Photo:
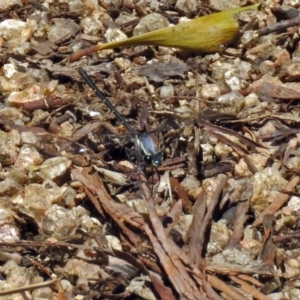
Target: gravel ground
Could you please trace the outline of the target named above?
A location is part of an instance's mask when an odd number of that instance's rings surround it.
[[[4,0],[0,5],[0,127],[0,299],[270,299],[299,299],[300,251],[300,187],[299,116],[300,45],[299,41],[300,5],[299,0],[266,0],[261,7],[253,6],[242,12],[213,13],[255,4],[239,0],[117,1],[113,0],[31,1]],[[133,135],[79,75],[78,68],[82,68],[130,126]],[[143,138],[153,142],[162,161],[156,166],[151,165],[152,156],[146,157],[139,143]],[[144,34],[143,39],[126,40]]]

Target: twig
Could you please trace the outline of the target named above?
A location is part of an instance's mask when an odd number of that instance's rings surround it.
[[[297,26],[299,26],[300,22],[300,17],[297,17],[295,18],[279,22],[257,30],[258,37],[259,36],[260,36],[268,34],[273,32],[282,31],[290,27]]]
[[[186,255],[165,233],[164,229],[155,209],[154,203],[147,185],[145,182],[143,175],[140,175],[141,179],[141,185],[149,212],[150,221],[153,228],[153,232],[146,223],[144,227],[147,234],[152,243],[155,252],[159,258],[164,269],[175,289],[180,295],[192,300],[193,299],[207,299],[199,289],[194,280],[187,271],[188,266],[192,267],[188,257]],[[201,279],[197,277],[199,286],[201,283]]]
[[[258,290],[257,289],[246,282],[234,276],[230,276],[229,278],[236,283],[238,283],[245,292],[251,295],[256,299],[261,300],[271,300],[271,298],[263,294]]]
[[[265,208],[254,222],[253,225],[255,227],[261,225],[263,221],[265,215],[274,213],[278,210],[289,200],[290,196],[290,195],[279,193],[279,194],[275,200],[266,208]],[[295,176],[295,177],[291,179],[283,189],[286,191],[291,191],[298,185],[300,181],[300,177],[299,176]]]
[[[247,213],[249,209],[250,205],[250,200],[252,196],[252,193],[253,189],[252,185],[248,184],[246,188],[251,189],[251,193],[246,193],[250,196],[249,197],[248,199],[244,201],[240,201],[237,206],[237,208],[235,214],[233,229],[233,232],[228,243],[226,247],[227,249],[231,249],[239,246],[239,244],[243,236],[244,232],[244,225],[247,219]]]
[[[51,285],[56,283],[57,281],[57,279],[55,279],[53,280],[41,283],[30,285],[18,288],[13,289],[0,292],[0,296],[11,295],[11,294],[20,293],[22,292],[36,289],[50,286]]]
[[[219,181],[218,185],[216,188],[212,196],[207,209],[207,212],[204,218],[200,228],[198,231],[199,239],[199,247],[197,250],[200,254],[201,256],[203,252],[205,237],[209,223],[211,222],[211,218],[214,210],[218,202],[219,197],[227,181],[227,176],[222,174],[221,174],[216,177],[220,180]]]
[[[199,249],[200,245],[203,244],[203,236],[201,233],[199,234],[199,230],[203,225],[203,220],[205,216],[207,209],[207,196],[205,192],[206,191],[202,191],[200,195],[198,197],[193,210],[193,219],[192,223],[189,228],[187,235],[187,241],[189,245],[189,250],[190,248],[189,255],[191,261],[196,262],[198,266],[201,256],[202,258],[202,253]],[[198,232],[198,234],[195,234],[195,232]]]
[[[216,277],[211,275],[207,275],[209,281],[212,286],[216,289],[220,291],[222,291],[228,295],[230,299],[235,300],[248,300],[243,295],[232,287],[231,287],[221,280]]]

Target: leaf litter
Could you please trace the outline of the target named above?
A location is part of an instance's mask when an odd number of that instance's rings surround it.
[[[0,203],[1,215],[0,232],[1,270],[0,295],[1,299],[132,299],[298,299],[299,271],[299,146],[299,6],[296,1],[286,0],[280,5],[270,0],[259,10],[244,12],[237,16],[241,32],[241,36],[231,43],[213,46],[221,51],[202,55],[173,48],[140,45],[99,51],[75,60],[69,59],[82,50],[158,29],[183,23],[192,18],[242,6],[242,1],[211,1],[206,4],[195,1],[105,1],[93,2],[77,0],[62,2],[33,1],[27,5],[14,1],[5,1],[1,4],[0,23],[1,70],[0,83],[2,93],[0,109]],[[166,160],[156,168],[142,164],[123,126],[83,82],[77,72],[78,67],[84,68],[105,95],[136,131],[150,127],[160,147],[166,151]],[[213,43],[207,35],[207,46]]]

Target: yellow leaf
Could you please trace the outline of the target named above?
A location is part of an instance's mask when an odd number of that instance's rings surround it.
[[[258,8],[260,4],[253,5],[225,11],[197,18],[188,22],[150,32],[137,36],[132,37],[124,40],[107,43],[91,47],[80,51],[71,55],[69,59],[71,62],[80,59],[81,57],[101,50],[127,46],[146,45],[173,47],[201,52],[217,52],[222,49],[222,45],[233,41],[236,37],[239,31],[238,23],[234,18],[237,13],[248,10],[254,10]]]

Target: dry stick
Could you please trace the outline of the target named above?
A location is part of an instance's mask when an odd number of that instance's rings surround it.
[[[206,207],[207,197],[206,193],[203,190],[200,195],[198,197],[194,206],[193,217],[192,223],[189,228],[188,231],[187,236],[187,240],[189,247],[189,255],[191,262],[196,263],[196,265],[198,265],[202,256],[202,252],[199,251],[200,246],[201,248],[201,243],[203,243],[203,239],[202,235],[198,234],[201,227],[203,223],[203,219],[205,215],[206,211]]]
[[[213,289],[211,285],[207,280],[203,280],[203,284],[206,292],[210,299],[213,300],[222,300],[225,298],[223,298]]]
[[[272,277],[276,276],[281,277],[285,277],[285,276],[281,274],[277,274],[274,272],[267,271],[249,270],[238,268],[240,269],[234,268],[223,267],[213,266],[209,266],[209,265],[205,267],[205,269],[206,271],[211,273],[225,275],[227,276],[232,275],[242,275],[240,274],[259,275]]]
[[[199,120],[199,125],[201,125],[205,127],[207,129],[213,134],[216,132],[221,132],[219,133],[231,135],[236,137],[244,144],[254,148],[256,147],[260,147],[264,148],[264,146],[254,141],[235,131],[228,128],[215,125],[207,121],[205,121],[201,120],[200,122]],[[247,151],[243,148],[241,148],[242,152],[247,153]],[[233,144],[238,145],[234,147],[237,148],[238,148],[239,145],[235,143]],[[230,140],[229,140],[230,142],[232,141]]]
[[[154,285],[155,289],[160,296],[162,300],[175,300],[175,298],[173,295],[172,289],[169,287],[165,286],[165,285],[161,276],[156,273],[152,272],[154,271],[149,271],[149,276],[153,285]]]
[[[35,261],[35,260],[28,257],[27,259],[37,268],[39,269],[49,277],[51,277],[51,270],[50,270],[39,262]],[[56,287],[55,287],[58,292],[58,298],[62,300],[66,300],[66,296],[61,284],[61,282],[60,280],[56,280]]]
[[[189,198],[186,191],[184,189],[180,184],[177,178],[171,177],[170,179],[170,183],[173,191],[179,196],[177,197],[182,199],[183,208],[187,211],[189,212],[192,206],[192,203]]]
[[[255,227],[261,225],[266,214],[272,214],[279,210],[290,198],[290,195],[279,193],[279,194],[275,200],[262,212],[254,222],[253,225]],[[283,189],[286,191],[291,191],[298,185],[300,181],[300,177],[299,176],[295,176],[295,177],[291,179]]]
[[[21,292],[21,294],[24,300],[30,300],[25,292]]]
[[[258,290],[246,282],[234,276],[229,276],[230,279],[235,282],[238,283],[245,292],[252,295],[255,298],[259,300],[271,300],[271,298],[263,294]]]
[[[145,231],[149,238],[152,244],[154,250],[169,279],[172,283],[174,287],[177,292],[181,296],[185,295],[189,299],[193,300],[202,299],[208,299],[201,296],[197,290],[196,286],[191,288],[186,285],[193,281],[190,277],[189,279],[184,267],[182,266],[181,270],[175,265],[174,258],[170,253],[166,253],[158,239],[154,235],[150,228],[149,228],[148,224],[144,224]],[[177,257],[177,260],[180,261],[180,258]]]
[[[85,186],[84,191],[88,198],[92,203],[99,214],[100,216],[105,217],[105,214],[100,204],[100,200],[99,202],[97,198],[89,188]]]
[[[166,235],[170,235],[169,234],[176,224],[177,224],[180,217],[182,213],[182,200],[179,199],[173,206],[173,207],[170,212],[166,215],[167,218],[171,218],[172,220],[172,222],[168,224],[165,230]]]
[[[257,30],[257,34],[260,36],[268,34],[273,32],[280,31],[284,30],[290,27],[297,26],[299,26],[300,22],[300,17],[297,17],[295,18],[283,21],[277,23]]]
[[[27,291],[36,289],[50,286],[56,283],[57,281],[57,279],[55,279],[53,280],[41,283],[30,285],[22,287],[9,290],[0,292],[0,296],[10,295],[12,294],[19,293]]]
[[[252,192],[253,188],[251,184],[251,197],[249,194],[249,198],[247,200],[239,202],[236,209],[233,228],[233,232],[227,244],[226,249],[231,249],[239,246],[239,244],[243,236],[244,232],[244,225],[247,219],[247,213],[249,209],[250,205],[250,200],[252,196]]]
[[[292,239],[300,239],[300,232],[294,232],[294,233],[282,235],[281,236],[277,236],[273,237],[273,242],[276,243],[285,243]]]
[[[140,239],[137,234],[132,231],[127,224],[129,224],[134,228],[139,228],[143,229],[144,221],[141,216],[126,205],[119,203],[114,202],[109,195],[106,190],[100,177],[96,174],[90,174],[91,168],[82,168],[81,170],[77,169],[74,169],[71,171],[73,178],[83,183],[91,192],[89,193],[91,200],[95,205],[101,203],[101,207],[106,211],[127,236],[132,243],[137,247],[140,245]]]
[[[215,191],[212,195],[211,200],[208,207],[207,212],[203,220],[202,225],[199,229],[198,233],[200,238],[199,239],[200,242],[198,251],[202,254],[204,246],[205,236],[206,231],[209,224],[210,223],[212,214],[218,202],[219,196],[225,185],[227,181],[227,176],[222,174],[221,174],[216,177],[219,179],[219,183]]]
[[[186,271],[186,266],[181,262],[184,261],[186,265],[190,265],[190,263],[184,252],[166,235],[163,227],[155,209],[154,202],[151,196],[148,188],[142,175],[140,175],[141,181],[141,185],[145,198],[152,226],[156,236],[155,237],[147,224],[145,224],[145,230],[153,245],[154,250],[158,256],[162,265],[174,287],[181,296],[185,295],[189,299],[208,299],[201,294],[195,282]],[[155,238],[159,236],[159,240]]]
[[[224,282],[216,277],[211,275],[207,275],[209,281],[214,288],[225,293],[233,300],[247,300],[241,293],[229,286]]]
[[[17,242],[0,242],[0,248],[1,246],[12,247],[23,247],[30,248],[49,247],[67,247],[77,249],[81,249],[85,251],[94,251],[95,249],[95,247],[94,246],[90,246],[75,244],[68,243],[64,242],[60,242],[60,241],[56,243],[46,242],[32,242],[24,241],[21,241]],[[103,250],[101,248],[101,251],[106,251],[105,249]],[[111,253],[109,250],[107,253]]]
[[[270,267],[271,270],[275,269],[274,268],[274,264],[276,252],[276,247],[274,243],[273,242],[272,236],[273,232],[273,223],[275,219],[274,214],[266,214],[264,217],[263,224],[264,230],[263,241],[258,257],[265,264]]]
[[[236,276],[236,277],[244,281],[252,283],[254,285],[259,286],[257,287],[261,287],[265,284],[263,284],[254,278],[245,274],[239,274],[237,275]]]
[[[147,202],[147,206],[150,213],[151,211],[151,216],[155,219],[156,223],[152,224],[155,230],[156,235],[164,238],[166,238],[161,240],[162,243],[167,240],[169,241],[165,244],[163,244],[163,246],[168,253],[168,249],[169,250],[175,253],[186,265],[190,265],[190,261],[188,256],[173,242],[173,240],[168,237],[165,233],[165,231],[157,214],[154,206],[154,202],[150,193],[149,189],[145,183],[146,182],[142,182],[141,187],[144,193]],[[192,270],[198,275],[201,279],[201,273],[196,270]],[[163,235],[157,235],[157,231],[158,232]],[[171,245],[172,247],[169,246]]]

